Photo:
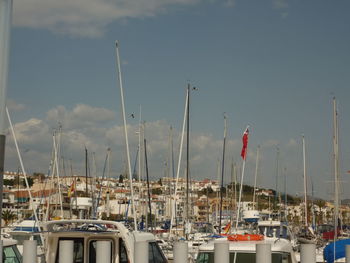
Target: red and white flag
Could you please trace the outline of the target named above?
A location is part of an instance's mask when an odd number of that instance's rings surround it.
[[[243,159],[244,161],[246,158],[247,148],[248,144],[248,140],[249,130],[248,131],[249,126],[247,126],[247,127],[244,133],[243,132],[242,142],[243,144],[241,152],[241,156]]]

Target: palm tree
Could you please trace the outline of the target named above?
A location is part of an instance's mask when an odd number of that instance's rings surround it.
[[[10,210],[3,210],[2,214],[2,218],[5,222],[5,226],[8,225],[9,222],[13,221],[16,217],[15,213]]]

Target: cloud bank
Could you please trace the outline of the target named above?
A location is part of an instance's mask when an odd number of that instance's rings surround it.
[[[107,149],[111,147],[111,176],[117,176],[126,171],[126,152],[123,126],[117,122],[116,113],[108,109],[95,107],[83,104],[78,104],[70,110],[63,106],[58,106],[48,111],[43,119],[35,117],[13,124],[24,163],[26,171],[30,173],[37,172],[47,173],[52,155],[53,143],[53,134],[62,126],[61,139],[61,174],[70,174],[70,166],[71,164],[74,174],[85,175],[85,146],[89,153],[90,167],[93,167],[92,156],[94,156],[98,176],[101,176]],[[220,175],[223,142],[221,138],[216,138],[210,134],[193,131],[191,135],[190,156],[190,174],[192,178],[199,179],[209,178],[217,179]],[[156,120],[145,123],[145,137],[147,141],[147,149],[150,178],[156,179],[172,173],[171,164],[170,123],[164,120]],[[274,174],[275,160],[275,149],[276,145],[286,149],[294,148],[297,144],[294,138],[283,144],[273,138],[261,142],[261,153],[262,174],[264,186],[268,185],[266,177]],[[240,168],[241,162],[240,152],[242,146],[240,138],[229,138],[226,145],[225,180],[227,184],[231,179],[231,164],[233,160]],[[131,165],[134,165],[138,147],[138,133],[139,127],[136,119],[130,118],[128,126],[129,143],[131,154]],[[8,132],[6,148],[6,155],[5,170],[16,171],[19,165],[18,158],[14,145],[12,135]],[[252,176],[255,170],[256,150],[255,145],[249,144],[248,158],[245,182],[252,184]],[[180,130],[173,129],[174,169],[176,172],[180,146]],[[186,150],[184,145],[181,168],[180,177],[184,177]],[[63,159],[66,164],[63,168]]]
[[[199,0],[107,0],[18,0],[14,2],[14,25],[20,27],[47,29],[53,32],[74,36],[87,37],[98,37],[104,34],[107,26],[114,21],[132,18],[140,18],[151,17],[166,12],[171,7],[192,5],[201,1]]]
[[[130,19],[142,19],[168,13],[175,8],[184,8],[200,4],[206,2],[205,0],[58,0],[16,0],[14,3],[14,18],[13,22],[15,26],[20,27],[36,29],[45,29],[58,34],[68,35],[74,37],[84,37],[95,38],[104,35],[109,25],[116,21],[120,21],[124,22]],[[218,3],[228,7],[235,7],[235,0],[210,0],[209,3],[214,4]]]

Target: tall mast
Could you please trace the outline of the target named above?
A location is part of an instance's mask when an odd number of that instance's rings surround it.
[[[337,106],[335,96],[333,99],[333,123],[334,133],[333,137],[334,157],[334,175],[335,179],[334,188],[334,195],[335,193],[334,200],[334,208],[335,206],[334,215],[334,226],[335,230],[334,241],[338,240],[337,239],[337,234],[339,211],[339,161],[338,157],[339,153],[338,135],[338,119]]]
[[[190,119],[189,115],[190,105],[189,106],[190,100],[190,84],[188,84],[187,91],[187,130],[186,139],[187,143],[186,152],[186,226],[189,222],[189,138],[190,140],[189,131],[189,123]],[[186,233],[186,241],[188,236]]]
[[[316,227],[315,209],[314,208],[314,187],[312,177],[310,177],[311,181],[311,190],[312,198],[311,205],[312,221],[312,226],[315,227]]]
[[[176,199],[177,193],[177,189],[179,178],[181,163],[182,159],[182,155],[184,138],[185,129],[187,113],[188,95],[189,91],[187,89],[186,94],[185,105],[183,122],[182,129],[180,144],[179,157],[177,166],[176,179],[174,194],[174,202]],[[170,233],[172,233],[172,228],[174,221],[175,218],[176,220],[176,203],[175,201],[172,210],[173,208],[172,216],[170,224]]]
[[[9,123],[12,134],[16,149],[18,154],[19,160],[24,178],[24,179],[28,193],[30,206],[31,206],[33,210],[34,216],[39,232],[41,231],[41,228],[39,224],[39,219],[37,213],[36,207],[33,200],[29,185],[27,178],[27,174],[23,163],[22,156],[21,156],[15,133],[10,116],[7,107],[5,107],[5,109]],[[40,233],[40,238],[42,243],[44,241],[42,233]]]
[[[222,212],[223,198],[223,192],[222,194],[224,183],[224,173],[225,155],[226,138],[227,134],[227,121],[226,114],[224,114],[224,131],[223,148],[222,165],[221,174],[221,178],[220,195],[220,210],[219,227],[219,234],[221,234]]]
[[[142,118],[142,109],[140,104],[139,113],[139,123],[138,140],[139,157],[138,162],[138,176],[139,187],[140,189],[141,187],[141,158],[142,154],[141,147],[141,130],[142,122],[141,124]],[[139,193],[141,192],[139,188],[139,192]]]
[[[278,200],[277,202],[278,196],[278,184],[279,168],[279,147],[277,147],[276,150],[276,171],[275,192],[274,205],[274,209],[277,210],[277,206]]]
[[[235,162],[233,168],[234,184],[234,202],[237,209],[237,191],[238,193],[237,188],[237,166]]]
[[[217,226],[218,222],[219,206],[219,194],[221,193],[217,192],[216,195],[215,210],[216,208],[215,215],[215,223]],[[220,166],[220,159],[218,159],[217,162],[217,178],[218,186],[222,185],[221,184],[220,177],[220,171],[221,173]]]
[[[55,138],[54,144],[55,158],[55,164],[57,180],[59,197],[60,206],[61,216],[62,220],[64,215],[63,210],[62,195],[61,191],[60,182],[59,165],[59,151],[60,137],[61,127],[60,125],[59,130],[58,138],[57,140],[55,135],[54,139]]]
[[[97,200],[95,196],[95,192],[97,183],[97,170],[96,163],[95,154],[96,153],[92,152],[92,176],[94,176],[90,179],[91,187],[90,186],[92,201],[92,209],[91,213],[92,215],[92,219],[95,219],[96,217],[97,208],[98,204],[96,202]],[[94,185],[95,187],[95,188],[93,187]]]
[[[235,177],[234,179],[235,173],[235,168],[234,163],[232,158],[231,165],[231,198],[230,196],[231,200],[231,210],[232,212],[234,210],[235,194]],[[230,218],[231,226],[232,224],[232,215],[233,213],[231,212]],[[231,227],[230,230],[232,229]]]
[[[253,204],[255,208],[256,209],[257,209],[257,205],[255,205],[256,192],[257,182],[258,169],[259,159],[259,155],[260,145],[258,145],[257,150],[256,161],[255,174],[254,185],[253,200]]]
[[[284,212],[285,216],[285,220],[287,221],[287,211],[288,213],[287,206],[287,169],[285,166],[284,171],[284,200],[285,214]]]
[[[305,145],[305,140],[304,135],[302,135],[302,139],[303,153],[303,169],[304,187],[304,201],[305,207],[304,206],[305,225],[307,228],[308,224],[308,217],[307,206],[308,208],[307,201],[307,179],[306,168]]]
[[[151,203],[150,182],[149,184],[149,180],[148,166],[147,155],[147,150],[146,139],[144,139],[144,150],[145,158],[146,174],[147,184],[148,200],[148,204],[150,216],[151,231],[153,232],[152,214]],[[148,226],[147,224],[147,228],[148,230]]]
[[[85,149],[85,173],[86,189],[86,197],[88,197],[89,196],[88,191],[88,152],[86,146]]]
[[[128,169],[130,185],[131,198],[132,206],[132,212],[134,220],[134,229],[137,230],[137,227],[136,212],[134,199],[133,182],[130,156],[128,139],[127,126],[125,110],[124,98],[124,94],[122,82],[121,70],[119,54],[119,45],[117,41],[116,42],[116,61],[118,68],[118,75],[120,91],[121,101],[122,107],[122,111],[124,127],[124,131],[126,148],[127,155]]]

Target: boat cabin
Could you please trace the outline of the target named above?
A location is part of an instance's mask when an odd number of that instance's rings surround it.
[[[167,260],[162,251],[159,247],[153,234],[142,232],[134,232],[130,231],[121,223],[112,221],[92,220],[60,220],[48,222],[44,227],[47,251],[46,254],[46,263],[58,263],[60,255],[60,241],[69,240],[73,241],[73,257],[75,263],[95,263],[99,262],[97,255],[97,241],[105,241],[110,242],[111,263],[134,263],[134,243],[137,241],[148,241],[149,263],[167,263]]]
[[[258,224],[258,233],[267,237],[283,238],[286,239],[290,240],[294,237],[292,237],[292,233],[286,224],[280,221],[271,220],[268,220],[264,221],[259,221]]]
[[[233,263],[235,255],[236,253],[236,263],[256,263],[256,244],[261,243],[271,243],[272,263],[297,263],[295,256],[291,243],[285,239],[281,239],[275,240],[269,239],[261,241],[229,241],[225,238],[219,238],[220,242],[229,242],[229,262]],[[199,247],[199,250],[196,263],[214,263],[214,246],[215,240],[210,242]]]

